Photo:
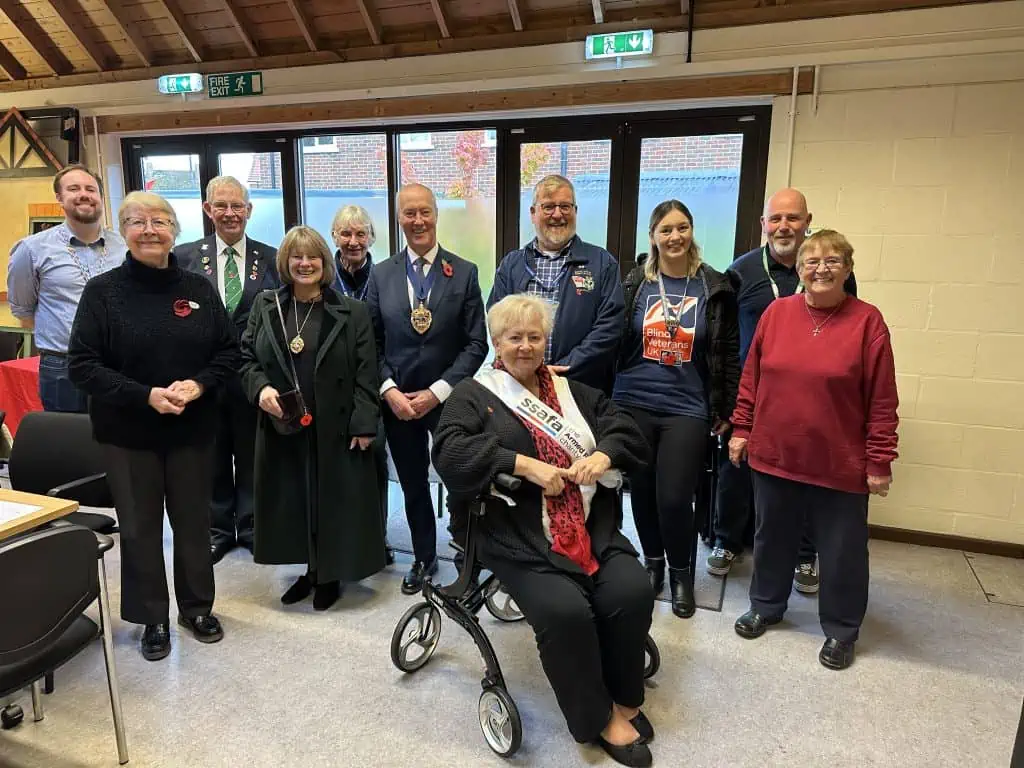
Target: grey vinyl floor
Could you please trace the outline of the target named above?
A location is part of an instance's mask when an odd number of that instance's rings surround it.
[[[726,581],[703,575],[697,582],[701,608],[692,620],[675,619],[665,601],[657,604],[652,633],[660,646],[663,667],[649,687],[645,709],[656,728],[655,765],[694,768],[726,766],[1008,766],[1024,689],[1024,561],[873,541],[871,598],[855,665],[841,674],[823,669],[815,659],[822,640],[814,600],[794,593],[785,622],[757,641],[744,641],[733,632],[734,619],[745,610],[751,562],[740,562]],[[411,676],[397,671],[389,660],[389,643],[398,618],[415,599],[399,594],[399,584],[410,557],[400,554],[396,565],[348,589],[332,611],[316,614],[308,602],[285,609],[278,597],[303,568],[256,566],[245,550],[235,550],[217,568],[217,610],[227,634],[219,645],[202,646],[172,624],[173,653],[160,663],[145,662],[137,651],[140,629],[114,619],[114,642],[132,766],[154,767],[404,766],[584,766],[612,764],[597,748],[577,745],[569,736],[540,667],[529,626],[500,623],[482,611],[480,620],[494,643],[524,724],[524,744],[511,762],[495,757],[482,738],[476,713],[483,663],[467,634],[445,618],[438,650],[427,666]],[[22,726],[0,733],[0,768],[117,766],[100,644],[96,644],[57,672],[57,691],[44,699],[46,719],[32,723],[29,696],[18,697],[27,714]],[[115,609],[120,592],[118,548],[107,556]],[[388,526],[393,544],[403,545],[404,521],[395,511]],[[440,580],[454,579],[454,567],[444,563]],[[170,568],[170,531],[166,531],[166,560]]]

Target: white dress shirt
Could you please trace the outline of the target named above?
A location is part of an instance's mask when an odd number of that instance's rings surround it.
[[[217,235],[215,239],[217,251],[216,258],[218,291],[222,301],[226,303],[225,284],[225,270],[228,257],[225,251],[229,246]],[[232,247],[236,253],[235,260],[241,286],[244,292],[245,266],[247,239],[244,234]]]
[[[452,393],[452,387],[442,379],[439,379],[427,387],[442,404]],[[439,250],[439,244],[436,244],[421,257],[426,261],[423,267],[423,275],[427,276],[435,261]],[[415,291],[411,281],[407,277],[407,285],[410,307],[414,308],[416,303],[415,296]],[[393,379],[389,378],[381,385],[380,394],[382,395],[390,389],[398,387]],[[417,258],[422,258],[411,249],[405,248],[410,263],[414,264]]]

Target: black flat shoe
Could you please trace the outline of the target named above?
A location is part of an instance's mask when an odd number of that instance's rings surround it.
[[[655,734],[652,724],[642,711],[639,711],[637,715],[630,720],[631,725],[635,728],[644,744],[648,744],[654,740]]]
[[[746,639],[754,639],[760,637],[766,632],[768,627],[777,624],[781,622],[781,617],[773,618],[763,617],[754,610],[750,610],[738,618],[734,625],[735,632]]]
[[[314,589],[313,608],[318,611],[324,611],[328,609],[337,601],[341,594],[341,586],[339,580],[316,584]]]
[[[158,624],[146,625],[141,640],[141,651],[144,658],[150,661],[160,660],[169,655],[171,648],[168,622]]]
[[[302,574],[296,581],[280,598],[282,603],[286,605],[291,605],[300,602],[310,595],[313,588],[313,584],[308,574]]]
[[[647,768],[653,764],[653,758],[649,748],[643,741],[642,737],[627,745],[613,745],[600,736],[598,736],[596,743],[614,760],[619,764],[636,768]]]
[[[208,614],[195,617],[178,616],[178,624],[190,631],[199,642],[206,643],[216,643],[223,639],[224,634],[219,620],[213,616]]]
[[[644,557],[644,565],[650,579],[651,584],[656,596],[661,593],[664,585],[665,577],[665,557],[655,558],[650,558]]]
[[[409,595],[416,594],[422,590],[423,582],[438,572],[438,562],[435,556],[429,564],[425,564],[420,561],[416,561],[410,569],[404,578],[401,587],[402,594]]]
[[[220,562],[226,554],[235,548],[236,542],[232,539],[220,537],[211,539],[211,557],[214,564]]]
[[[672,610],[675,615],[681,618],[691,618],[695,613],[696,607],[693,586],[692,574],[689,568],[670,568],[669,573],[670,590],[672,601]]]
[[[819,654],[819,662],[828,669],[841,670],[848,668],[854,661],[854,643],[841,641],[835,638],[827,638]]]

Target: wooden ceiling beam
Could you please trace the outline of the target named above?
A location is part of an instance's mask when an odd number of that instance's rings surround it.
[[[300,0],[284,0],[298,26],[303,37],[311,52],[316,52],[320,50],[316,38],[312,32],[312,26],[309,18],[307,14],[300,4]]]
[[[81,6],[75,8],[70,0],[45,0],[46,5],[50,7],[62,25],[83,50],[98,71],[104,71],[111,67],[109,62],[110,58],[97,42],[87,34],[83,28]]]
[[[163,9],[188,51],[193,60],[197,63],[203,63],[203,53],[195,32],[191,28],[184,14],[177,5],[175,0],[152,0]]]
[[[55,74],[60,75],[68,75],[73,73],[74,69],[70,62],[57,47],[46,33],[32,16],[14,0],[0,0],[0,10],[8,19],[17,32]]]
[[[375,6],[372,5],[373,0],[356,0],[359,10],[372,42],[375,46],[382,44],[382,27]]]
[[[602,0],[592,0],[592,3],[594,19],[594,24],[602,24],[604,21],[604,12],[602,4]]]
[[[242,15],[239,9],[235,4],[234,0],[221,0],[225,10],[228,14],[234,27],[250,55],[254,57],[259,57],[260,53],[246,20]]]
[[[129,22],[122,0],[102,0],[109,13],[124,36],[129,46],[146,67],[152,67],[153,59],[148,47],[138,29],[138,25]]]
[[[12,81],[17,80],[24,80],[27,76],[27,72],[25,69],[10,51],[0,42],[0,68]]]
[[[444,11],[441,4],[441,0],[430,0],[431,7],[436,21],[442,37],[447,39],[451,37],[449,25]]]
[[[514,29],[518,32],[523,31],[523,25],[520,12],[518,5],[517,0],[507,0],[509,11],[513,24]]]

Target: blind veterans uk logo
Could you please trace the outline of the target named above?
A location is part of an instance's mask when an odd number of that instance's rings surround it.
[[[643,357],[664,365],[679,366],[692,361],[698,299],[693,297],[669,294],[665,297],[669,304],[671,315],[679,315],[679,327],[674,335],[669,332],[662,306],[659,295],[649,295],[643,322]]]

